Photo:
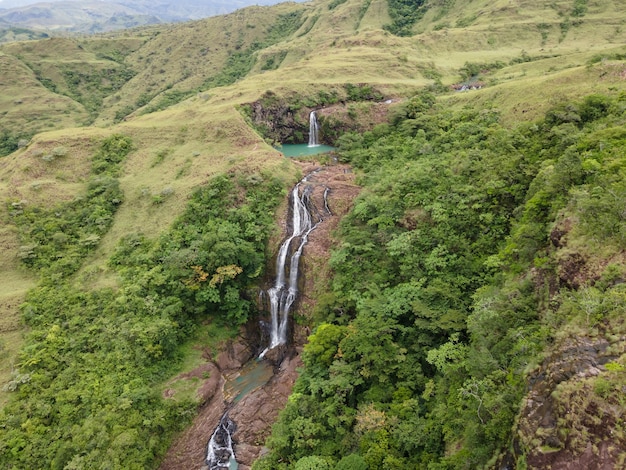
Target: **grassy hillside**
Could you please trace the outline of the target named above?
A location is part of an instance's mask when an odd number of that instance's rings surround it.
[[[357,91],[373,89],[378,100],[395,100],[380,114],[393,116],[397,128],[380,127],[359,144],[385,155],[384,139],[396,144],[414,130],[416,142],[404,142],[406,148],[429,148],[418,128],[441,146],[450,176],[464,174],[467,158],[486,149],[464,149],[452,159],[443,134],[460,142],[472,126],[495,126],[483,135],[490,140],[522,123],[541,119],[564,102],[578,103],[591,93],[610,96],[613,121],[602,115],[587,130],[590,140],[602,139],[603,126],[617,129],[625,84],[625,17],[617,1],[566,0],[552,2],[471,0],[412,2],[325,0],[245,9],[228,15],[172,26],[159,26],[88,38],[58,38],[4,44],[0,49],[0,155],[0,198],[2,202],[0,297],[0,382],[11,385],[0,393],[0,403],[25,422],[33,408],[32,427],[10,424],[12,456],[38,455],[46,446],[45,433],[74,423],[85,437],[103,435],[118,459],[127,443],[150,439],[150,451],[127,457],[140,465],[153,465],[166,448],[177,412],[189,413],[194,403],[180,403],[158,416],[163,400],[152,392],[182,368],[181,347],[210,319],[238,323],[250,314],[247,293],[262,273],[266,243],[283,190],[295,180],[298,171],[267,143],[262,126],[254,127],[240,106],[252,103],[294,113],[296,122],[312,108],[337,106],[337,127],[356,128],[360,118],[373,109]],[[371,389],[364,394],[374,402],[377,393],[412,394],[410,400],[447,391],[433,365],[422,358],[432,348],[443,358],[445,344],[471,344],[471,334],[460,319],[472,308],[471,297],[484,279],[472,271],[462,306],[449,318],[438,341],[420,346],[422,365],[431,369],[406,390]],[[405,248],[419,252],[408,234],[391,243],[385,231],[395,224],[405,229],[434,220],[418,205],[405,208],[407,213],[375,215],[389,190],[409,199],[406,189],[366,175],[363,184],[373,184],[374,201],[362,202],[352,220],[379,228],[393,258]],[[101,397],[76,398],[86,390],[69,390],[63,406],[80,408],[79,417],[65,409],[49,413],[46,403],[27,404],[37,387],[54,389],[97,377],[99,360],[109,368],[123,356],[138,372],[118,378],[137,387],[121,392],[112,384],[103,385]],[[55,281],[64,296],[85,304],[86,318],[95,319],[106,304],[112,306],[94,328],[94,337],[121,338],[108,349],[90,343],[78,308],[68,300],[65,314],[54,309],[62,299],[45,285]],[[500,247],[525,206],[525,191],[497,215],[507,220],[498,239],[482,241],[484,250]],[[85,456],[78,449],[55,446],[55,465],[79,465],[103,459],[106,447]],[[345,434],[386,450],[377,423],[361,422],[363,435]],[[420,121],[424,104],[410,98],[425,89],[432,93],[435,129]],[[520,177],[519,184],[528,185],[558,158],[556,154],[533,162],[533,171]],[[620,247],[585,255],[591,265],[615,264]],[[435,451],[451,454],[468,438],[457,430],[437,430],[453,436]],[[224,243],[224,257],[206,260],[198,254],[198,246],[213,248],[216,239]],[[354,165],[371,172],[365,157],[344,141]],[[102,428],[92,429],[94,409],[110,406]],[[321,308],[354,310],[353,298],[341,307],[343,290],[331,293],[340,299]],[[468,415],[477,413],[469,404],[473,388],[466,388],[464,399],[456,403]],[[331,454],[326,450],[301,447],[292,457]],[[328,332],[332,341],[343,340],[344,319]],[[568,245],[574,252],[589,241],[583,233]],[[60,363],[74,356],[80,358],[63,376]],[[365,403],[351,410],[363,421],[370,409]],[[203,213],[199,200],[227,210]],[[216,219],[219,228],[203,226],[199,214]],[[152,415],[144,430],[137,422],[139,411]],[[364,310],[375,311],[380,297],[365,300]],[[545,255],[558,266],[567,253]],[[234,244],[248,247],[244,257],[229,248]],[[116,329],[115,318],[125,323],[132,335]],[[478,265],[498,251],[480,251]],[[72,368],[78,364],[90,366],[84,376]],[[538,151],[526,134],[527,154]],[[130,144],[109,154],[107,145]],[[399,15],[405,5],[420,13]],[[494,190],[486,180],[475,191]],[[123,392],[130,402],[112,404]],[[152,305],[165,312],[156,322]],[[541,133],[548,140],[554,122]],[[406,440],[406,448],[427,444]],[[416,155],[403,154],[409,166]],[[577,181],[572,191],[587,190]],[[0,453],[9,456],[6,439]],[[563,212],[560,224],[574,214]],[[486,120],[498,112],[497,124]],[[402,297],[402,290],[383,294]],[[490,216],[477,214],[481,224]],[[210,337],[202,345],[216,346]],[[129,419],[129,429],[118,427]],[[477,457],[483,464],[491,455]]]

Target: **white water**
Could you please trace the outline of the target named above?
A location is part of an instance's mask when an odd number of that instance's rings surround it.
[[[236,470],[238,465],[235,459],[231,436],[234,432],[236,428],[235,424],[231,421],[227,413],[223,415],[217,428],[214,432],[208,444],[206,462],[210,470],[218,470],[223,469]]]
[[[321,223],[326,215],[332,215],[328,203],[329,188],[324,188],[322,208],[316,207],[310,197],[313,187],[308,183],[308,179],[314,172],[302,179],[293,189],[290,196],[291,220],[291,233],[281,245],[276,262],[276,278],[274,286],[267,291],[270,300],[272,323],[271,321],[270,344],[260,355],[261,359],[271,349],[287,342],[288,322],[288,315],[298,293],[297,287],[299,270],[299,262],[309,234]],[[225,414],[208,442],[206,462],[210,470],[238,470],[238,465],[233,447],[232,436],[236,429],[235,423]],[[260,293],[260,300],[262,303],[263,293]]]
[[[296,299],[298,291],[299,262],[309,235],[324,218],[310,200],[311,187],[306,185],[309,174],[292,189],[290,203],[292,210],[292,232],[281,245],[276,261],[276,277],[274,286],[267,291],[270,301],[271,325],[269,346],[261,353],[260,357],[264,356],[267,351],[287,342],[289,312]],[[327,215],[331,215],[327,200],[329,190],[327,187],[324,192],[324,211]],[[313,222],[312,210],[316,211],[316,221]],[[300,189],[304,182],[304,187],[300,195]]]
[[[316,117],[315,111],[311,111],[309,118],[309,138],[308,147],[314,147],[319,146],[319,126]]]

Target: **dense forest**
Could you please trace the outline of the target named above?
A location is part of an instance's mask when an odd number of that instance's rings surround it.
[[[364,190],[339,230],[340,244],[330,259],[334,274],[329,293],[317,307],[318,324],[303,352],[305,367],[270,439],[271,453],[255,465],[255,469],[477,468],[494,465],[509,448],[520,468],[525,468],[525,438],[513,432],[530,372],[542,362],[542,352],[561,338],[576,334],[593,337],[623,334],[623,313],[626,306],[625,267],[616,256],[626,247],[625,119],[626,97],[594,95],[555,107],[539,122],[503,128],[497,110],[468,108],[452,112],[426,92],[411,98],[389,125],[381,125],[368,133],[343,135],[340,140],[341,158],[359,169]],[[612,362],[612,379],[595,382],[592,392],[600,402],[625,385],[624,365]],[[593,273],[588,265],[593,258],[603,260]]]

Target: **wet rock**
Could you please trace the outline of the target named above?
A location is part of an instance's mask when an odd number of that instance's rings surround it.
[[[287,354],[288,347],[285,345],[280,345],[266,352],[264,358],[270,362],[275,367],[279,367],[282,362]]]
[[[240,367],[253,357],[253,352],[251,347],[241,337],[237,341],[228,343],[225,349],[220,352],[216,358],[215,362],[220,371],[227,371],[242,368]]]
[[[235,452],[242,469],[250,466],[260,455],[264,448],[263,446],[279,413],[284,407],[297,377],[297,370],[302,364],[298,355],[291,354],[286,356],[275,374],[265,386],[249,393],[240,401],[234,405],[229,412],[230,417],[239,425],[237,432],[233,436],[235,443]]]
[[[205,461],[207,453],[207,445],[212,434],[226,410],[226,405],[221,392],[223,384],[223,377],[217,373],[218,383],[216,387],[216,393],[199,409],[198,414],[191,426],[179,436],[169,450],[159,468],[161,470],[186,470],[198,468],[206,469]]]
[[[266,358],[274,366],[274,376],[262,387],[250,392],[238,402],[229,407],[227,401],[233,400],[224,396],[224,377],[238,374],[241,367],[268,341],[263,341],[258,319],[254,319],[243,329],[238,340],[225,344],[212,365],[212,354],[206,355],[207,365],[197,372],[205,379],[200,396],[206,399],[191,427],[180,436],[168,451],[160,470],[206,469],[205,461],[208,442],[228,407],[230,419],[237,423],[237,431],[233,434],[234,448],[240,470],[247,470],[258,457],[268,450],[263,446],[279,413],[283,409],[297,377],[297,368],[301,366],[300,353],[310,331],[305,327],[292,323],[289,345],[277,348],[267,353]],[[354,184],[354,175],[345,172],[347,165],[332,165],[317,173],[312,182],[319,182],[331,188],[328,202],[332,215],[312,233],[304,252],[305,265],[301,296],[298,306],[298,313],[305,316],[311,312],[315,303],[316,282],[321,278],[319,270],[313,275],[307,275],[307,266],[325,266],[330,254],[332,234],[342,216],[349,211],[360,188]],[[314,163],[308,162],[293,162],[301,166],[303,173],[309,173]],[[318,199],[323,198],[323,194],[318,191],[312,197]]]

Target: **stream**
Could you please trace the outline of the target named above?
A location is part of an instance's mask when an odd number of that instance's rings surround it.
[[[320,171],[316,170],[310,173],[294,186],[290,194],[288,214],[288,235],[282,243],[278,251],[274,285],[266,292],[270,302],[271,323],[269,343],[256,360],[252,359],[233,377],[228,379],[224,387],[224,395],[229,404],[228,409],[222,417],[207,446],[206,463],[210,470],[228,469],[233,470],[238,468],[233,445],[232,435],[238,426],[229,418],[229,411],[249,393],[265,385],[273,376],[273,365],[263,358],[269,351],[279,346],[287,344],[289,325],[289,315],[293,306],[297,299],[299,276],[300,260],[309,235],[325,218],[332,215],[328,203],[329,188],[323,185],[322,207],[317,206],[312,195],[315,186],[309,183],[309,178]]]

